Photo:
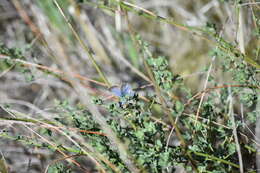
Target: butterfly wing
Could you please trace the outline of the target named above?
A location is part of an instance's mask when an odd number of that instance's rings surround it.
[[[121,97],[122,95],[121,89],[119,87],[115,86],[114,86],[110,88],[110,91],[116,96]]]

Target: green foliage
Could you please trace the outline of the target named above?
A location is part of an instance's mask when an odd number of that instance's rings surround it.
[[[167,136],[162,124],[154,122],[151,118],[152,114],[150,105],[141,101],[136,94],[133,96],[127,96],[120,97],[118,102],[105,102],[98,98],[93,99],[93,103],[103,107],[109,114],[107,121],[113,130],[117,133],[118,137],[128,145],[129,153],[133,156],[138,167],[149,172],[161,172],[172,166],[180,165],[184,166],[188,171],[189,167],[189,160],[183,153],[181,146],[166,146]],[[183,101],[177,100],[172,106],[171,110],[174,115],[182,116],[177,123],[182,124],[184,129],[182,134],[188,145],[188,151],[192,154],[192,158],[196,160],[196,166],[199,172],[211,171],[214,172],[218,171],[222,172],[235,170],[239,167],[237,163],[236,143],[233,138],[232,124],[229,116],[227,116],[229,111],[229,90],[225,88],[221,90],[221,95],[217,95],[214,91],[208,95],[207,99],[202,103],[200,117],[204,118],[195,124],[194,116],[185,116],[181,114],[185,111],[194,112],[197,108],[198,102],[194,99],[187,108]],[[153,72],[156,81],[161,90],[168,94],[164,97],[168,99],[171,92],[179,90],[183,87],[182,91],[186,90],[181,80],[178,81],[168,69],[167,59],[163,57],[154,58],[150,56],[147,61]],[[258,84],[259,81],[252,77],[255,73],[254,68],[246,65],[242,60],[237,57],[228,56],[217,48],[213,55],[223,60],[223,71],[233,74],[233,80],[241,84],[247,83],[253,85]],[[118,154],[109,144],[108,139],[104,136],[93,134],[84,134],[92,146],[99,152],[106,157],[123,172],[129,172],[124,164],[120,159]],[[67,104],[62,104],[66,110],[71,112],[71,116],[73,119],[74,125],[80,129],[105,133],[101,131],[99,125],[94,122],[89,112],[85,109],[75,110]],[[251,108],[256,104],[257,98],[256,96],[257,90],[251,87],[246,89],[242,88],[231,88],[231,92],[239,97],[241,103],[246,107]],[[256,114],[252,112],[246,116],[253,124],[256,118]],[[220,117],[226,121],[226,126],[218,125],[214,124]],[[106,164],[108,172],[112,171]],[[237,126],[243,125],[237,121]],[[222,100],[223,105],[218,104]],[[244,154],[250,154],[246,150]],[[225,64],[226,60],[230,63]],[[211,81],[214,82],[214,76]],[[174,101],[169,98],[168,101]]]
[[[21,49],[17,48],[7,48],[4,44],[0,43],[0,54],[8,56],[13,59],[25,59],[25,58],[22,53]]]
[[[48,173],[72,173],[72,171],[64,166],[64,164],[60,163],[56,163],[58,164],[51,165],[48,170]]]
[[[148,63],[152,68],[154,75],[154,77],[157,83],[161,89],[167,92],[168,92],[172,91],[173,87],[173,77],[172,73],[168,70],[167,71],[168,65],[168,63],[165,57],[161,57],[155,58],[150,57],[147,61]]]
[[[17,48],[7,48],[4,44],[0,43],[0,54],[3,55],[10,57],[10,59],[4,59],[4,61],[0,61],[0,71],[2,71],[9,68],[14,64],[12,60],[13,59],[25,59],[25,58],[22,54],[21,50]]]
[[[118,103],[114,103],[109,106],[111,115],[114,115],[108,121],[114,131],[116,131],[119,137],[123,140],[127,142],[129,147],[129,151],[135,158],[137,163],[140,167],[145,169],[149,172],[162,172],[166,167],[170,165],[171,160],[177,157],[177,156],[173,154],[173,149],[166,149],[165,133],[163,130],[162,125],[154,122],[150,119],[151,113],[147,106],[139,101],[137,97],[129,97],[123,106]]]
[[[0,61],[0,71],[3,71],[7,69],[15,67],[15,69],[23,74],[24,74],[25,80],[28,82],[30,82],[34,80],[35,78],[34,74],[33,74],[31,69],[25,68],[22,65],[18,60],[25,60],[26,58],[24,57],[22,52],[21,49],[15,48],[9,48],[4,45],[5,44],[0,44],[0,54],[5,56],[8,57],[2,60],[4,61]]]
[[[246,117],[250,123],[255,123],[257,113],[254,109],[257,101],[257,88],[251,87],[254,85],[259,85],[259,81],[254,77],[256,72],[254,67],[248,66],[241,57],[237,57],[227,54],[219,49],[215,49],[212,55],[218,57],[222,62],[223,72],[231,74],[234,81],[241,85],[246,83],[249,87],[227,88],[221,89],[221,94],[217,95],[215,90],[208,94],[207,99],[202,104],[200,110],[200,117],[205,119],[196,121],[193,112],[197,111],[198,103],[196,99],[192,100],[189,105],[185,105],[185,100],[192,97],[180,100],[175,100],[170,97],[172,92],[183,91],[183,95],[189,93],[183,82],[178,76],[174,76],[168,69],[168,63],[166,58],[161,56],[154,58],[150,55],[147,59],[148,64],[152,71],[156,82],[160,88],[164,98],[169,102],[168,108],[172,113],[175,118],[180,117],[178,123],[182,128],[181,134],[188,146],[187,151],[191,154],[192,158],[196,163],[196,169],[200,172],[232,171],[238,169],[236,145],[233,135],[232,125],[229,115],[229,100],[230,92],[239,98],[238,102],[253,111],[247,113]],[[186,170],[190,169],[189,160],[180,145],[167,145],[167,141],[169,130],[165,129],[163,124],[156,122],[152,119],[152,108],[149,103],[146,103],[140,100],[137,94],[121,96],[118,101],[104,101],[98,97],[93,98],[93,103],[101,107],[109,113],[106,117],[107,122],[111,128],[123,142],[127,144],[129,150],[129,154],[133,156],[135,164],[141,169],[150,172],[162,172],[171,169],[178,165],[182,165]],[[54,118],[60,123],[67,126],[72,126],[87,132],[96,132],[90,133],[81,132],[81,134],[96,151],[106,158],[122,172],[130,172],[124,162],[120,159],[119,154],[111,145],[107,137],[100,134],[106,134],[94,120],[90,112],[87,108],[81,105],[73,106],[67,101],[57,102],[57,110],[62,118]],[[23,136],[17,136],[16,140],[32,145],[40,147],[46,147],[46,144],[38,144]],[[64,169],[61,163],[50,168],[48,172],[59,172],[70,171]],[[47,129],[41,131],[41,135],[55,136],[51,130]],[[6,49],[5,54],[22,57],[19,53]],[[107,172],[113,172],[113,168],[101,161]],[[222,118],[225,122],[225,126],[213,124]],[[236,121],[237,126],[242,129],[242,124],[238,121]],[[249,150],[243,150],[243,154],[250,155]],[[47,145],[47,148],[54,149],[53,146]],[[59,148],[70,150],[60,145]],[[215,82],[213,76],[211,82]],[[245,146],[242,143],[241,147]]]

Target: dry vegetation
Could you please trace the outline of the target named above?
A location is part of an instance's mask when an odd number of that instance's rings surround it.
[[[0,53],[0,102],[0,172],[24,173],[43,172],[56,163],[63,163],[75,172],[105,172],[104,163],[113,170],[113,166],[118,167],[110,162],[101,152],[94,156],[85,154],[97,151],[75,126],[71,125],[63,115],[79,107],[85,106],[91,113],[94,121],[101,125],[102,133],[108,134],[108,138],[119,151],[119,155],[130,172],[143,170],[137,166],[127,157],[126,146],[119,137],[107,123],[105,118],[109,115],[103,106],[97,106],[92,103],[93,97],[101,99],[107,102],[116,102],[108,88],[128,82],[134,89],[150,84],[155,86],[155,82],[151,77],[144,62],[146,49],[153,57],[165,56],[169,64],[168,69],[175,77],[182,78],[185,86],[190,89],[191,94],[200,97],[195,104],[191,103],[195,97],[186,98],[182,91],[177,89],[172,97],[179,99],[181,103],[192,106],[182,113],[191,116],[195,115],[194,121],[203,122],[199,117],[205,118],[203,104],[210,100],[216,102],[216,115],[222,115],[214,120],[218,127],[223,126],[229,126],[231,131],[229,140],[235,142],[234,153],[236,159],[229,160],[240,166],[222,168],[228,172],[257,172],[256,149],[259,141],[255,134],[255,121],[251,123],[244,119],[249,112],[255,112],[255,120],[260,110],[259,94],[260,48],[260,3],[254,0],[237,1],[233,0],[138,0],[132,1],[108,0],[0,0],[0,44],[7,48],[15,48],[7,54]],[[223,47],[227,48],[226,54],[238,54],[245,57],[242,63],[246,64],[244,68],[253,73],[255,83],[248,81],[237,81],[232,77],[233,73],[240,74],[239,70],[226,73],[222,69],[222,59],[212,50]],[[163,113],[164,107],[159,104],[151,111],[153,116],[170,125],[172,121]],[[156,102],[160,102],[160,89],[148,86],[138,92],[148,101],[150,93],[158,94]],[[229,103],[223,103],[228,107],[222,109],[220,95],[223,88],[227,90]],[[244,105],[235,99],[241,100],[238,95],[242,93],[256,95],[256,98],[249,98]],[[196,169],[191,161],[201,157],[198,153],[191,157],[187,156],[187,165],[192,165],[193,173]],[[224,42],[218,41],[220,37],[235,47],[224,47]],[[236,93],[235,97],[230,97],[232,88],[242,88]],[[206,94],[214,91],[215,100]],[[186,129],[185,123],[180,123],[181,131]],[[13,61],[8,66],[2,62],[6,60]],[[229,122],[222,111],[232,117]],[[59,148],[60,144],[71,149],[65,150]],[[165,99],[169,102],[175,105],[177,99],[169,100]],[[206,170],[214,172],[211,168],[208,164]],[[250,106],[245,106],[249,101],[253,101]],[[169,136],[171,129],[164,131]],[[52,147],[43,148],[43,143]],[[182,166],[175,170],[181,172]],[[82,154],[73,150],[80,149]],[[220,164],[222,160],[214,160]],[[166,172],[171,170],[168,165]],[[116,2],[122,2],[121,7]],[[236,65],[230,66],[236,70]],[[255,148],[248,144],[255,144]]]

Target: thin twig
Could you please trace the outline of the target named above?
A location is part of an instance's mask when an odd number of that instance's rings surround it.
[[[64,13],[62,9],[56,0],[53,0],[56,6],[63,17],[71,30],[73,34],[80,44],[87,54],[90,59],[91,59],[92,63],[100,76],[106,84],[108,88],[112,86],[111,85],[104,74],[101,70],[99,66],[95,60],[93,56],[90,52],[89,48],[87,46],[80,37],[77,33],[73,26],[72,25],[69,21],[69,20]]]
[[[228,114],[231,120],[233,127],[232,126],[233,130],[233,135],[235,140],[237,152],[239,161],[239,165],[240,173],[244,173],[243,165],[243,161],[241,152],[241,148],[239,142],[237,133],[237,129],[234,116],[233,107],[233,101],[232,94],[230,88],[229,89],[229,99],[228,97],[229,103],[229,112]]]
[[[12,59],[11,57],[1,54],[0,55],[0,60],[1,58],[3,59],[7,59],[12,61],[21,63],[25,65],[25,66],[29,66],[38,68],[42,70],[45,70],[50,72],[57,73],[61,75],[70,76],[74,77],[78,79],[90,82],[97,84],[101,86],[108,86],[105,83],[99,82],[83,76],[79,74],[73,73],[67,73],[63,71],[58,69],[54,69],[46,66],[37,64],[30,62],[19,59]]]
[[[207,87],[208,81],[210,74],[210,73],[212,69],[213,63],[215,60],[216,56],[213,56],[210,66],[208,70],[206,79],[204,85],[204,91]],[[200,101],[196,114],[196,118],[195,125],[196,127],[198,117],[199,115],[201,106],[205,95],[205,93],[203,93],[201,98]]]

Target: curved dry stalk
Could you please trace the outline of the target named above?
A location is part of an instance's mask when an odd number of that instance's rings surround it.
[[[233,98],[230,88],[229,89],[229,94],[228,98],[229,102],[229,111],[228,115],[230,118],[232,123],[233,135],[235,140],[237,153],[238,155],[239,165],[240,165],[239,167],[240,173],[244,173],[243,162],[243,160],[241,152],[241,148],[239,142],[239,141],[238,137],[237,132],[238,134],[237,129],[234,116],[233,107]]]
[[[53,0],[53,1],[61,14],[65,20],[72,32],[75,37],[87,54],[89,58],[90,58],[92,63],[100,76],[106,84],[108,88],[112,86],[111,85],[104,74],[101,70],[99,66],[95,60],[93,56],[90,52],[89,48],[87,46],[79,36],[76,31],[72,25],[69,21],[69,20],[65,15],[62,9],[56,0]]]
[[[59,73],[58,74],[67,76],[71,75],[71,76],[76,78],[82,80],[90,82],[97,84],[101,86],[105,86],[107,85],[101,82],[95,81],[97,80],[93,80],[89,78],[88,78],[76,73],[68,73],[58,69],[54,69],[46,66],[37,64],[30,62],[19,59],[12,59],[8,56],[0,54],[0,58],[4,59],[8,59],[14,61],[14,62],[18,62],[24,64],[26,66],[34,67],[39,68],[39,69],[44,70],[55,73]]]

